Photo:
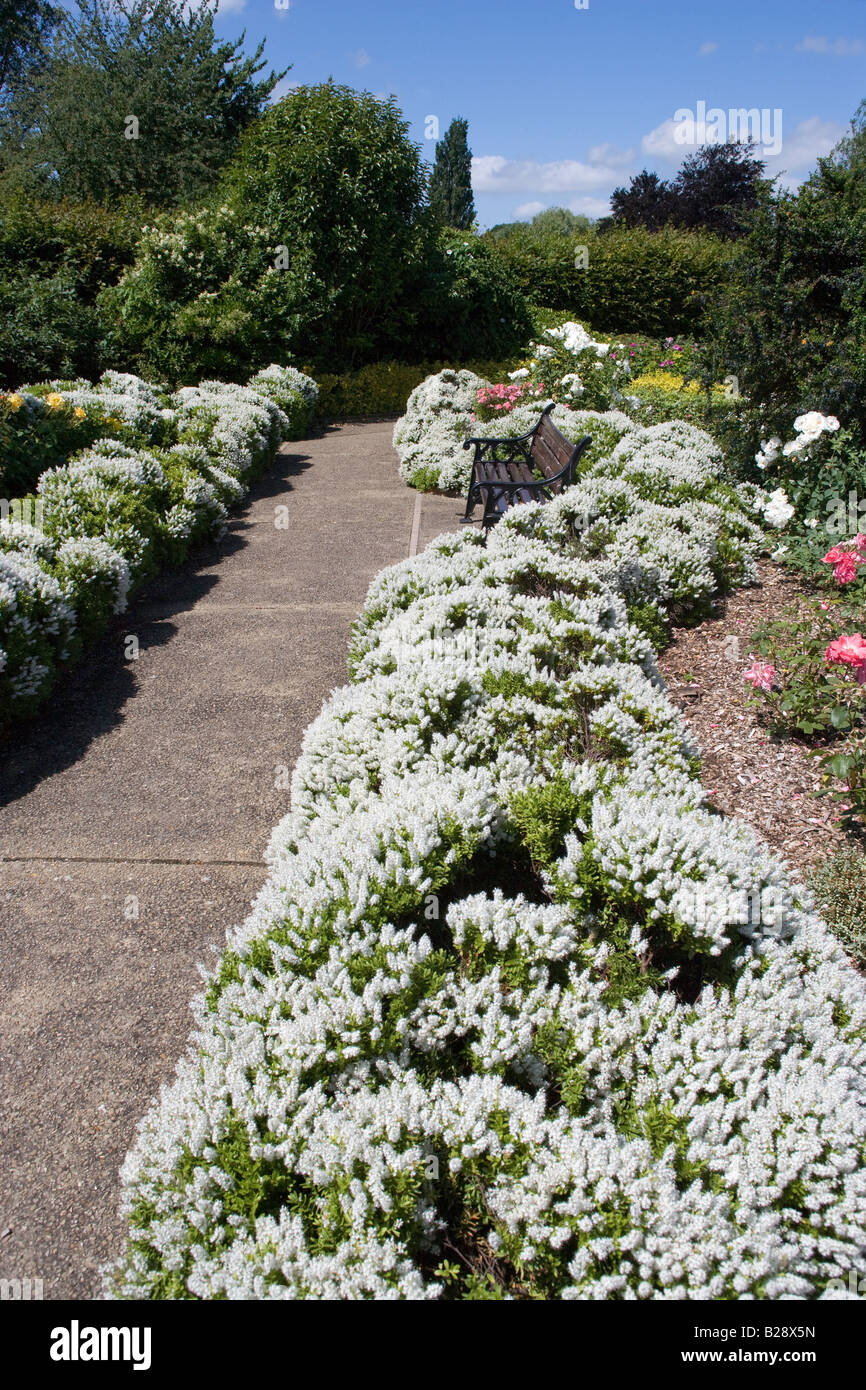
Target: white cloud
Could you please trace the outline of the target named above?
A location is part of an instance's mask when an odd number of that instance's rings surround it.
[[[669,118],[644,136],[641,141],[641,149],[644,154],[653,156],[660,159],[672,159],[681,160],[688,147],[683,144],[681,140],[676,140],[676,133],[680,128],[680,124]]]
[[[707,41],[700,46],[698,50],[699,56],[707,56],[718,50],[719,44],[714,41]]]
[[[369,65],[371,61],[370,55],[365,50],[361,49],[356,52],[352,55],[352,60],[354,65],[357,69],[361,69]]]
[[[757,141],[756,156],[764,160],[768,177],[786,171],[781,181],[784,186],[796,186],[803,179],[790,176],[798,170],[803,176],[814,167],[818,157],[828,154],[847,131],[838,123],[813,116],[799,123],[791,133],[785,133],[782,117],[768,111],[766,128],[756,134],[764,137],[765,145]],[[714,123],[693,121],[692,140],[677,139],[676,134],[687,135],[686,124],[669,119],[644,136],[641,143],[643,153],[661,160],[680,161],[700,146],[718,139]],[[724,133],[728,136],[741,136],[746,133],[731,124],[734,119],[728,112],[724,112],[726,122]]]
[[[792,134],[784,139],[782,149],[779,155],[767,160],[766,174],[771,177],[778,172],[782,174],[780,182],[783,187],[796,188],[816,165],[818,157],[826,156],[846,133],[846,126],[815,116],[801,122],[794,129]]]
[[[866,52],[866,41],[859,39],[840,38],[832,41],[823,36],[807,36],[796,46],[798,51],[819,54],[838,56],[863,56]]]
[[[547,205],[541,202],[533,201],[519,205],[514,211],[514,217],[518,220],[527,220],[533,218],[536,214],[545,210]]]
[[[588,196],[584,196],[570,201],[567,205],[570,211],[576,214],[581,214],[592,219],[607,216],[610,211],[610,199]]]
[[[472,157],[472,176],[473,190],[477,193],[509,193],[524,192],[557,194],[572,193],[601,188],[619,180],[621,176],[618,170],[608,165],[596,165],[570,160],[541,163],[534,161],[511,161],[500,155]]]
[[[589,164],[594,165],[606,165],[612,167],[622,166],[631,163],[634,157],[633,149],[623,151],[611,143],[603,143],[591,148],[587,157]]]

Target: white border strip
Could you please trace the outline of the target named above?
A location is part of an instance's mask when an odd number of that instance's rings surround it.
[[[422,495],[419,490],[416,494],[409,548],[409,558],[416,557],[418,550],[418,546],[420,527],[422,504]]]

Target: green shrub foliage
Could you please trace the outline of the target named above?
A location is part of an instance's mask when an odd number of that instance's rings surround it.
[[[597,331],[645,333],[651,335],[695,331],[702,323],[706,295],[724,278],[726,264],[732,253],[728,245],[710,234],[669,229],[653,232],[640,228],[615,230],[603,236],[581,233],[572,238],[556,233],[540,235],[529,229],[504,237],[486,237],[495,253],[514,272],[520,289],[534,303],[565,310],[592,324]],[[587,264],[582,267],[579,247],[585,246]]]
[[[814,409],[837,417],[854,432],[855,442],[866,445],[866,108],[865,102],[854,118],[851,133],[798,192],[763,197],[727,279],[716,288],[709,317],[712,352],[707,355],[706,376],[736,375],[745,402],[725,440],[734,455],[749,463],[762,438],[785,434],[794,416]]]

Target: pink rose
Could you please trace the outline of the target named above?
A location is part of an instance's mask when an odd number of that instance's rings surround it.
[[[844,634],[830,643],[825,652],[825,659],[827,663],[847,664],[857,668],[862,667],[866,673],[866,641],[860,633],[849,635]],[[862,679],[858,672],[858,680]]]
[[[751,683],[755,689],[762,689],[768,692],[772,687],[775,676],[775,668],[773,664],[762,662],[752,656],[752,665],[744,674],[743,678]]]

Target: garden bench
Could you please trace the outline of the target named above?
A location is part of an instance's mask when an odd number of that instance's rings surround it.
[[[555,402],[545,407],[536,426],[526,435],[515,438],[469,438],[463,442],[464,449],[475,448],[464,522],[470,522],[476,503],[482,499],[484,506],[482,523],[486,531],[515,502],[548,500],[573,482],[577,463],[591,442],[592,436],[586,435],[575,445],[562,434],[549,417]]]

